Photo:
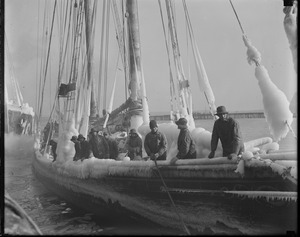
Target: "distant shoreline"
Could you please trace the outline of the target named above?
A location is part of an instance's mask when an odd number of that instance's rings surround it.
[[[265,118],[264,112],[262,111],[258,111],[260,112],[233,112],[229,113],[230,117],[235,118]],[[213,117],[210,113],[204,112],[194,112],[193,115],[194,119],[197,120],[209,119],[213,119]],[[164,113],[166,114],[162,114],[150,115],[150,118],[156,120],[170,120],[170,114]],[[298,116],[295,114],[293,114],[293,118],[295,118]]]
[[[229,112],[230,117],[235,118],[265,118],[264,113],[263,111],[259,111],[243,112],[239,111],[241,112]],[[155,113],[150,113],[150,119],[159,120],[170,120],[170,113],[164,112],[153,112]],[[194,112],[193,115],[194,119],[197,120],[209,119],[213,119],[213,116],[208,112]],[[45,120],[49,119],[48,118],[47,116],[44,116],[40,119]],[[295,114],[294,113],[293,118],[297,118],[297,115]]]

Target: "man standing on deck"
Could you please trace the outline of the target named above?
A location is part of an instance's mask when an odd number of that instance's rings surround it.
[[[93,128],[92,128],[90,132],[90,138],[89,142],[91,147],[91,149],[95,158],[102,159],[108,159],[109,157],[109,147],[107,142],[104,137],[98,134],[98,131]]]
[[[172,158],[170,162],[170,164],[174,164],[178,159],[195,159],[196,157],[195,143],[192,138],[188,129],[187,124],[187,120],[184,118],[180,118],[179,120],[175,122],[180,130],[180,131],[177,142],[178,153],[177,153],[176,157]]]
[[[217,148],[219,138],[222,144],[223,152],[223,156],[227,156],[229,160],[230,159],[235,158],[244,152],[244,144],[242,136],[238,122],[232,118],[228,117],[228,113],[224,106],[218,106],[216,115],[220,118],[215,121],[212,134],[211,143],[211,151],[208,158],[213,158],[215,155],[215,151]]]
[[[128,137],[125,144],[125,148],[128,152],[128,157],[130,157],[130,160],[142,160],[142,140],[139,136],[136,131],[136,129],[131,129]]]
[[[115,139],[114,139],[107,134],[107,132],[103,132],[103,136],[106,140],[108,144],[109,148],[109,151],[110,159],[117,159],[119,153],[118,149],[118,145]]]
[[[81,145],[79,141],[78,140],[77,136],[72,136],[71,140],[74,144],[75,150],[75,156],[73,157],[73,161],[76,161],[81,159]]]
[[[55,142],[52,138],[49,142],[49,144],[51,147],[51,151],[53,155],[53,161],[51,162],[55,162],[57,157],[56,148],[57,150],[57,142]]]
[[[166,160],[167,152],[167,140],[164,134],[158,131],[158,127],[156,122],[155,120],[151,120],[149,124],[149,126],[151,130],[146,136],[144,142],[144,148],[147,154],[150,158],[152,160]]]
[[[87,141],[86,141],[85,137],[81,134],[78,135],[78,140],[80,143],[81,150],[80,153],[80,157],[82,162],[85,159],[87,159],[91,157],[92,156],[91,152],[90,143]]]

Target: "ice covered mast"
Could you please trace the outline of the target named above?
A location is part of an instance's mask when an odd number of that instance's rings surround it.
[[[129,112],[131,116],[130,123],[130,128],[138,128],[142,124],[144,120],[149,120],[148,112],[148,108],[145,96],[145,87],[143,77],[141,62],[140,34],[139,29],[138,13],[138,9],[137,0],[126,0],[126,9],[128,37],[129,61],[129,78],[130,80],[128,88],[130,92],[130,96],[131,100],[136,103],[131,103],[129,107]]]

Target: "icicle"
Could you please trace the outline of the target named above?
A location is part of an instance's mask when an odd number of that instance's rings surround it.
[[[245,168],[245,163],[243,159],[241,159],[238,164],[237,166],[237,170],[236,168],[235,172],[241,174],[242,178],[244,175],[245,171],[244,166]]]
[[[271,80],[268,74],[268,72],[264,66],[258,66],[255,70],[255,76],[257,77],[258,81],[263,97],[263,102],[266,119],[269,125],[270,132],[273,136],[275,141],[279,141],[286,136],[289,130],[287,124],[291,125],[293,119],[293,115],[289,109],[289,102],[286,97],[284,93],[280,90],[277,87]]]

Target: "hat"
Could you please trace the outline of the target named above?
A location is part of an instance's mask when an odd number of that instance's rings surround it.
[[[78,140],[82,138],[83,139],[85,139],[83,135],[81,134],[78,135]]]
[[[95,128],[91,128],[90,133],[97,132],[98,132]]]
[[[137,133],[136,129],[131,129],[130,132],[130,134],[137,134]]]
[[[77,136],[72,136],[71,141],[77,140]]]
[[[157,124],[158,123],[154,120],[151,120],[149,124],[150,128],[158,127]]]
[[[284,0],[283,3],[284,1],[284,6],[293,6],[293,4],[294,0]]]
[[[184,118],[180,118],[179,120],[175,122],[177,125],[186,125],[187,124],[187,120]]]
[[[225,106],[219,106],[218,108],[217,106],[217,111],[215,115],[222,114],[228,114],[228,112],[226,110]]]

